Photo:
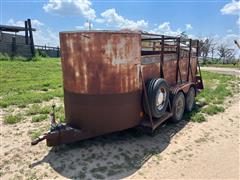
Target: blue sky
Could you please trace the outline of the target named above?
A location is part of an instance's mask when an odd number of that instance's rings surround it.
[[[228,43],[233,39],[238,37],[240,24],[239,20],[240,8],[240,1],[204,0],[176,0],[172,1],[162,0],[154,0],[150,1],[144,0],[112,0],[114,1],[102,0],[45,0],[34,1],[26,0],[1,0],[1,24],[21,25],[23,20],[30,18],[33,20],[33,24],[37,29],[35,36],[36,44],[58,45],[58,31],[79,30],[87,29],[88,25],[87,20],[91,21],[92,25],[92,29],[137,29],[164,34],[177,35],[184,30],[191,37],[206,37],[211,36],[216,38],[218,42]]]

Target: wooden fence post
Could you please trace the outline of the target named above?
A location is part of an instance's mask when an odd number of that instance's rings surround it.
[[[30,36],[30,40],[31,50],[32,56],[35,56],[35,51],[33,37],[32,28],[31,24],[31,20],[29,19],[27,19],[28,23],[28,27]]]
[[[28,39],[29,41],[28,36],[28,23],[29,22],[25,21],[25,42],[27,46],[29,44]]]
[[[60,57],[60,49],[57,45],[57,57]]]
[[[11,56],[14,57],[16,54],[16,38],[14,35],[12,38],[12,52]]]

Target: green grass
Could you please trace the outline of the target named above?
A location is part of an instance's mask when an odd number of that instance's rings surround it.
[[[26,115],[33,116],[32,122],[38,122],[44,119],[51,111],[51,107],[47,106],[43,107],[38,104],[44,101],[48,101],[56,97],[63,98],[62,75],[60,62],[60,58],[42,58],[41,60],[35,61],[24,61],[4,60],[0,61],[0,65],[1,69],[0,74],[0,107],[6,108],[10,106],[15,105],[21,108],[26,107],[30,104],[33,104],[26,111]],[[232,96],[237,93],[239,93],[239,78],[232,76],[218,74],[202,71],[205,89],[198,95],[196,99],[198,105],[204,108],[189,114],[189,119],[195,122],[201,122],[205,120],[205,115],[211,115],[223,111],[223,107],[218,107],[218,105],[222,105],[226,97]],[[56,117],[61,122],[65,122],[64,113],[64,106],[55,107]],[[20,121],[18,117],[12,116],[10,114],[6,121],[12,123]]]
[[[65,116],[64,107],[62,106],[57,106],[55,109],[55,111],[56,119],[60,121],[62,123],[66,122],[65,121]]]
[[[42,114],[49,114],[51,111],[51,106],[47,106],[41,107],[40,105],[36,104],[35,104],[31,106],[26,112],[27,115],[31,115]]]
[[[39,114],[41,115],[36,115],[32,117],[32,122],[40,122],[47,119],[48,117],[48,115],[44,114]]]
[[[43,131],[42,130],[39,130],[30,132],[29,131],[31,139],[33,140],[37,138],[41,135],[42,135]]]
[[[23,118],[21,114],[17,114],[15,115],[8,115],[4,117],[4,123],[7,124],[14,124],[20,122]]]
[[[210,104],[215,103],[213,104],[223,103],[223,101],[227,96],[231,96],[235,93],[233,93],[233,88],[231,82],[239,82],[239,78],[232,76],[224,75],[213,73],[207,72],[203,72],[202,75],[203,75],[204,85],[205,86],[203,91],[197,96],[197,100],[200,101],[202,100],[203,98],[206,104]]]
[[[218,73],[214,73],[203,71],[202,73],[204,84],[204,90],[197,96],[196,101],[197,106],[196,107],[191,113],[186,113],[186,118],[194,122],[202,122],[206,120],[206,115],[213,115],[224,111],[224,107],[222,106],[221,106],[226,98],[234,95],[235,94],[239,93],[239,87],[240,79],[234,76],[217,74]]]
[[[205,113],[209,115],[213,115],[218,113],[219,112],[224,112],[225,109],[221,106],[214,105],[211,105],[207,106],[208,107],[202,109],[201,112]]]
[[[49,126],[47,125],[43,126],[39,126],[35,128],[37,129],[32,130],[30,130],[29,129],[28,134],[32,140],[33,140],[42,135],[49,130]]]
[[[207,64],[203,66],[210,67],[221,67],[226,68],[224,67],[229,68],[235,68],[240,69],[240,65],[238,64],[233,65],[235,64],[222,64],[218,63],[220,64]]]
[[[202,109],[198,107],[194,107],[196,108],[194,109],[190,112],[185,114],[184,117],[184,118],[189,120],[193,122],[197,122],[199,123],[205,121],[206,121],[205,115],[199,111]]]
[[[0,53],[0,61],[5,60],[11,60],[11,59],[7,53]]]
[[[191,121],[200,123],[201,122],[207,121],[206,120],[206,119],[204,115],[205,114],[199,113],[194,114],[191,118]]]
[[[63,97],[62,82],[62,75],[60,63],[60,58],[44,58],[39,61],[0,61],[0,65],[1,69],[0,74],[0,96],[2,97],[0,100],[0,107],[7,107],[12,105],[16,105],[19,107],[26,107],[26,105],[33,103],[39,103],[43,101],[48,101],[56,97]]]

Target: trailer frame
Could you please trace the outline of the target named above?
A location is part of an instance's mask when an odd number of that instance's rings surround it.
[[[141,79],[142,89],[143,96],[146,100],[148,115],[145,113],[143,113],[143,118],[139,125],[141,127],[145,128],[151,132],[152,132],[164,122],[168,119],[172,117],[173,113],[172,108],[173,105],[171,100],[168,100],[168,105],[167,110],[164,115],[160,118],[154,118],[152,117],[146,89],[145,76],[143,70],[143,65],[154,64],[159,63],[159,78],[165,78],[164,69],[165,55],[169,55],[173,54],[177,56],[176,69],[175,84],[170,86],[170,92],[172,96],[176,95],[180,91],[187,93],[190,87],[194,87],[197,95],[200,91],[204,88],[202,78],[201,71],[198,59],[199,53],[199,40],[195,41],[196,47],[196,51],[195,55],[197,60],[197,75],[193,78],[193,68],[191,64],[191,60],[193,51],[193,39],[184,39],[181,37],[175,37],[163,35],[154,34],[150,33],[141,33],[141,42],[149,42],[153,44],[153,48],[149,51],[144,50],[144,47],[142,47],[142,57],[140,66],[139,79]],[[51,115],[51,124],[52,128],[41,136],[34,140],[31,144],[34,145],[45,139],[47,140],[47,145],[50,146],[57,146],[55,145],[70,143],[84,139],[90,138],[96,136],[101,135],[101,133],[88,131],[72,127],[68,124],[57,124],[55,120],[54,107],[53,108],[53,112]],[[179,66],[179,62],[181,58],[181,41],[188,42],[188,44],[185,48],[188,48],[187,76],[187,80],[183,82],[181,71]],[[145,56],[146,54],[154,55],[154,59],[146,62],[145,59],[150,60]],[[166,48],[171,50],[165,50]],[[160,57],[158,60],[158,56]],[[156,45],[159,44],[159,46]]]

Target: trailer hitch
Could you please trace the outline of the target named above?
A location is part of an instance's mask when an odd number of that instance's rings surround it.
[[[45,139],[47,139],[47,136],[52,132],[60,129],[62,125],[61,124],[57,124],[55,118],[55,104],[53,104],[52,107],[52,111],[50,115],[50,123],[51,121],[50,127],[50,131],[49,131],[38,137],[31,142],[31,145],[35,145],[44,140]]]
[[[51,118],[50,119],[51,123],[50,130],[42,135],[38,137],[31,142],[31,145],[35,145],[42,141],[46,139],[47,145],[48,146],[56,146],[60,144],[66,144],[74,142],[80,140],[89,138],[95,136],[102,134],[100,133],[89,131],[84,130],[76,128],[75,128],[68,124],[65,124],[57,123],[55,119],[55,114],[54,110],[55,106],[54,104],[52,107],[52,112],[50,115]]]
[[[38,137],[31,142],[31,145],[35,145],[44,140],[45,138],[46,140],[47,135],[45,134],[46,135],[42,135]]]

